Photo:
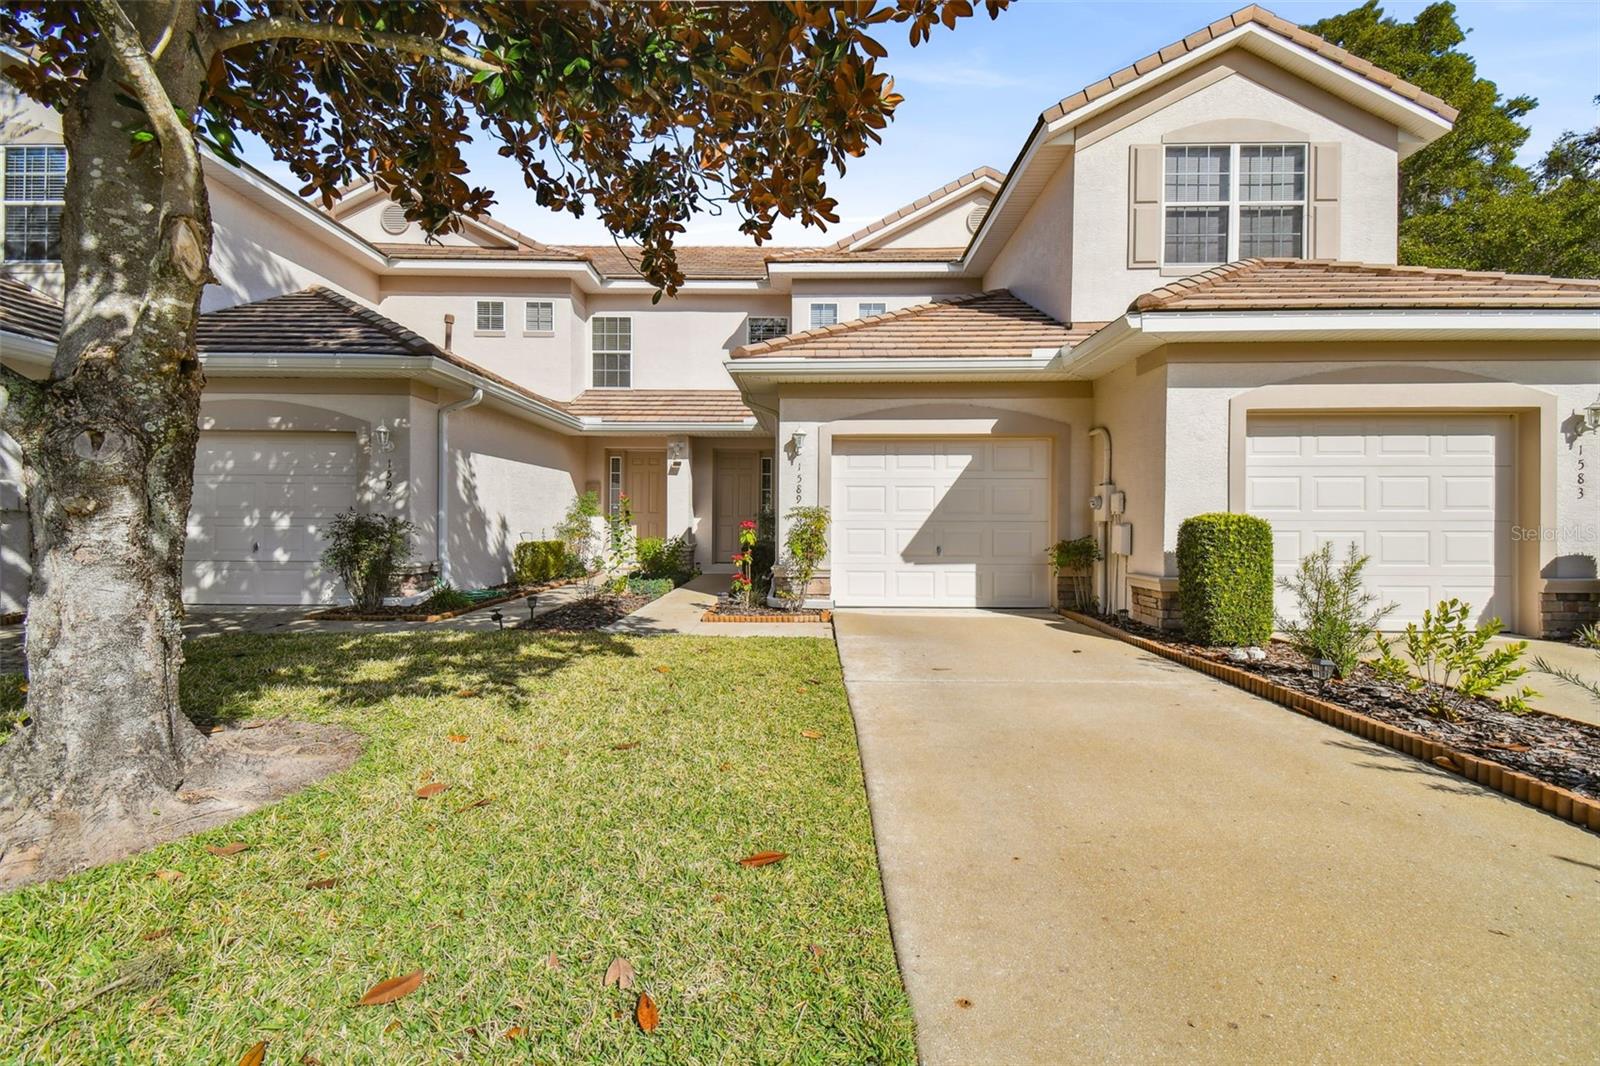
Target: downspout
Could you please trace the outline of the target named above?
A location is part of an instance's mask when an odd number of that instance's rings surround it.
[[[438,580],[442,584],[450,580],[448,537],[449,486],[448,482],[449,462],[448,419],[450,414],[475,406],[483,401],[484,395],[482,388],[475,388],[472,394],[466,399],[438,408],[437,417],[436,496],[436,556],[438,568]]]
[[[1100,610],[1104,613],[1111,614],[1111,606],[1109,602],[1110,586],[1109,521],[1096,523],[1097,546],[1101,556],[1101,586],[1099,600]],[[1104,437],[1103,468],[1103,476],[1097,486],[1112,483],[1112,439],[1109,430],[1103,426],[1092,426],[1087,433],[1091,441],[1098,435]]]

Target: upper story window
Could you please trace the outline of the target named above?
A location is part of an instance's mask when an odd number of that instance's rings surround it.
[[[545,334],[554,332],[554,304],[550,301],[527,301],[524,306],[524,332],[529,333]]]
[[[838,320],[838,305],[834,303],[812,303],[810,307],[810,328],[818,328],[836,324]]]
[[[503,333],[505,329],[505,302],[501,300],[479,300],[476,304],[475,330],[481,333]]]
[[[632,334],[631,319],[625,316],[596,316],[591,320],[592,332],[593,386],[597,388],[631,388]]]
[[[748,320],[748,343],[754,344],[786,335],[789,331],[789,319],[783,316],[750,316]]]
[[[1184,145],[1165,148],[1163,263],[1175,265],[1210,265],[1254,256],[1301,257],[1305,246],[1306,145]]]
[[[858,317],[863,318],[881,315],[886,312],[886,304],[882,302],[863,302],[858,304]]]
[[[12,146],[4,149],[3,201],[0,210],[4,217],[4,259],[8,261],[60,261],[60,230],[67,165],[66,149],[59,146]]]

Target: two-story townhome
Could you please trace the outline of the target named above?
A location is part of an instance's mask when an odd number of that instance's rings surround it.
[[[655,305],[626,248],[550,246],[484,217],[430,243],[375,188],[354,189],[327,212],[249,170],[207,160],[217,239],[199,342],[207,374],[185,590],[193,602],[321,602],[340,593],[316,563],[326,517],[349,506],[400,513],[416,524],[418,557],[460,585],[503,581],[513,544],[551,529],[577,492],[629,497],[641,535],[685,536],[708,571],[732,553],[739,521],[819,504],[833,517],[829,557],[809,593],[841,606],[1046,607],[1056,598],[1045,549],[1059,538],[1096,535],[1108,558],[1095,579],[1101,604],[1157,625],[1175,620],[1177,524],[1200,511],[1248,511],[1271,520],[1283,573],[1322,542],[1353,543],[1370,556],[1369,582],[1405,622],[1442,597],[1458,596],[1523,633],[1555,633],[1600,613],[1600,509],[1585,467],[1600,437],[1600,282],[1396,267],[1398,166],[1451,128],[1453,108],[1262,9],[1251,6],[1086,87],[1043,112],[1007,172],[978,168],[846,238],[815,248],[681,247],[684,287]],[[4,128],[6,265],[0,331],[6,362],[42,374],[52,350],[59,283],[50,210],[67,165],[53,115],[22,106]],[[25,595],[26,554],[12,457],[11,488],[2,487],[5,610]]]

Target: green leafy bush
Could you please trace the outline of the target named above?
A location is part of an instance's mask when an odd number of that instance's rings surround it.
[[[692,572],[684,563],[689,551],[683,537],[669,538],[639,538],[635,552],[637,560],[636,576],[648,579],[666,578],[677,584],[682,584],[692,576]]]
[[[516,545],[513,551],[513,572],[516,582],[524,585],[539,584],[553,580],[565,574],[568,548],[564,540],[545,540],[541,541],[524,541]]]
[[[1259,517],[1230,513],[1196,515],[1183,521],[1178,531],[1177,558],[1180,579],[1179,602],[1186,636],[1200,643],[1215,645],[1260,645],[1270,639],[1273,623],[1272,538],[1270,525]]]
[[[1091,534],[1074,539],[1062,539],[1046,550],[1051,565],[1058,575],[1068,578],[1073,600],[1070,606],[1075,609],[1093,611],[1097,606],[1092,587],[1093,565],[1102,558],[1096,538]]]
[[[795,607],[803,602],[808,587],[821,560],[826,555],[828,542],[829,514],[825,507],[796,507],[786,514],[789,524],[785,541],[788,563],[789,586],[785,599]]]
[[[776,560],[775,529],[775,515],[770,507],[761,511],[757,518],[756,543],[751,549],[750,577],[753,588],[753,597],[763,600],[771,586],[772,571]]]
[[[1294,594],[1297,609],[1294,617],[1278,616],[1277,625],[1292,646],[1309,658],[1332,660],[1338,677],[1345,678],[1351,675],[1363,655],[1375,648],[1378,626],[1395,608],[1394,604],[1377,606],[1377,597],[1362,587],[1362,574],[1370,558],[1358,553],[1352,541],[1343,563],[1335,564],[1332,545],[1325,542],[1319,550],[1303,557],[1295,577],[1281,579],[1278,585]]]
[[[628,594],[648,596],[652,599],[665,595],[677,586],[672,578],[664,577],[649,578],[635,575],[626,579],[625,589]]]
[[[598,494],[592,490],[575,496],[561,521],[554,529],[555,538],[564,544],[567,554],[566,566],[569,571],[576,565],[578,574],[582,573],[593,530],[592,519],[601,516]]]
[[[436,586],[430,595],[421,605],[427,611],[433,613],[441,613],[466,609],[472,606],[475,601],[469,595],[448,582],[444,582]]]
[[[333,517],[328,528],[328,544],[321,557],[322,564],[339,575],[358,609],[370,611],[381,607],[393,574],[410,556],[409,538],[413,527],[409,521],[393,516],[357,512],[352,509]]]
[[[1457,715],[1444,701],[1441,689],[1452,689],[1468,697],[1482,696],[1525,675],[1527,668],[1517,664],[1529,645],[1522,640],[1486,652],[1488,642],[1501,631],[1502,623],[1497,617],[1474,627],[1467,623],[1472,613],[1469,605],[1453,597],[1424,612],[1422,624],[1408,623],[1402,641],[1410,667],[1394,652],[1390,643],[1379,636],[1380,655],[1373,667],[1382,676],[1414,692],[1428,687],[1429,710],[1438,715],[1453,719]],[[1520,714],[1530,711],[1527,700],[1539,694],[1527,686],[1519,692],[1499,699],[1502,708]]]

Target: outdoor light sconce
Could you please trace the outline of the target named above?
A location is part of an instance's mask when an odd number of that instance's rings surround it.
[[[385,422],[381,421],[372,428],[372,441],[374,450],[381,453],[387,453],[393,450],[392,432]]]
[[[1583,429],[1579,432],[1594,432],[1600,429],[1600,396],[1597,396],[1596,400],[1589,404],[1584,412],[1584,420]]]
[[[1324,684],[1333,679],[1336,671],[1336,665],[1332,659],[1323,658],[1315,661],[1312,666],[1313,677],[1319,682]]]
[[[797,429],[792,432],[791,439],[795,455],[798,456],[803,449],[803,445],[807,435],[806,429]]]

